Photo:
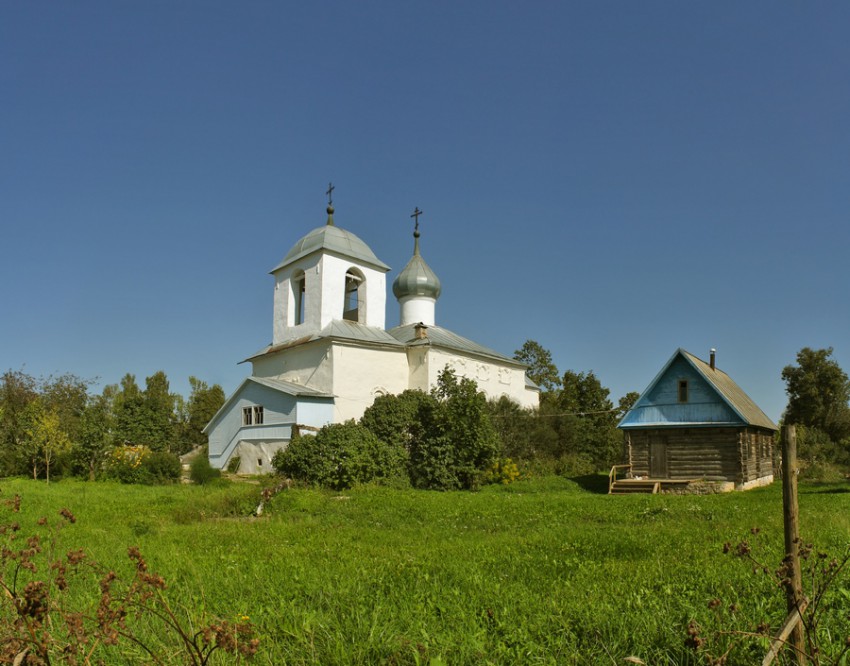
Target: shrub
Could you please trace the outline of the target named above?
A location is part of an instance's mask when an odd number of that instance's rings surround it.
[[[114,448],[107,458],[105,465],[105,472],[107,477],[115,479],[123,483],[141,483],[143,476],[142,466],[144,459],[151,454],[151,450],[145,446],[126,445]]]
[[[453,370],[445,369],[439,374],[437,385],[431,393],[436,400],[423,404],[419,412],[421,434],[411,442],[410,457],[410,478],[414,487],[445,490],[474,488],[482,473],[492,465],[498,453],[498,437],[489,417],[485,395],[478,391],[476,383],[468,378],[458,379]]]
[[[105,473],[108,478],[112,478],[124,483],[138,483],[150,485],[172,483],[180,478],[182,468],[179,458],[174,454],[167,452],[154,452],[145,445],[133,446],[117,446],[107,458],[105,466]]]
[[[195,483],[201,485],[209,483],[221,477],[221,471],[212,467],[209,461],[206,446],[192,461],[190,467],[190,479]]]
[[[360,421],[360,425],[366,427],[382,441],[388,444],[409,449],[413,440],[421,434],[421,411],[425,406],[433,404],[436,400],[433,396],[420,390],[407,390],[398,395],[384,395],[377,397],[371,406],[366,409]]]
[[[381,441],[368,429],[351,421],[345,423],[324,426],[316,435],[294,437],[287,448],[276,453],[272,462],[278,472],[291,478],[338,490],[349,488],[357,484],[375,482],[385,484],[396,484],[399,477],[404,477],[407,455],[405,449]]]
[[[498,458],[491,466],[483,476],[483,483],[508,485],[512,483],[520,477],[520,472],[518,466],[513,462],[511,458]]]
[[[555,473],[568,478],[587,475],[595,473],[598,469],[593,460],[588,454],[576,453],[562,455],[555,463],[554,469]]]
[[[180,479],[182,471],[182,465],[178,456],[172,453],[171,452],[152,452],[142,460],[142,483],[153,484],[161,484],[174,483]]]
[[[240,468],[241,464],[241,456],[232,456],[228,462],[226,469],[228,473],[233,474],[237,474]]]

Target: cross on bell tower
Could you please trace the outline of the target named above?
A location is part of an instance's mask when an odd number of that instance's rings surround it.
[[[329,183],[328,190],[325,192],[328,197],[327,215],[328,213],[327,224],[329,226],[334,226],[333,216],[334,208],[332,202],[332,193],[335,188],[331,181]]]

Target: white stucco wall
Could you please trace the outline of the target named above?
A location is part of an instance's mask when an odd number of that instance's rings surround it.
[[[348,259],[329,254],[316,254],[304,258],[274,273],[273,344],[279,344],[318,332],[333,321],[342,319],[345,302],[345,275],[351,269],[363,276],[358,301],[363,314],[359,323],[380,328],[385,327],[386,289],[386,277],[384,272]],[[296,312],[295,285],[291,279],[303,271],[305,278],[305,291],[304,322],[294,326]]]
[[[360,323],[383,329],[385,325],[386,291],[386,278],[385,273],[349,259],[327,254],[321,260],[323,291],[321,306],[320,326],[324,327],[333,321],[342,319],[345,297],[345,274],[353,267],[364,276],[365,294],[362,288],[360,294],[361,308],[365,307],[365,318],[361,318]]]
[[[349,419],[359,419],[363,413],[372,403],[378,394],[399,394],[409,387],[409,375],[406,351],[402,348],[366,348],[337,344],[332,347],[335,405],[335,422],[342,422]]]
[[[421,296],[410,296],[400,300],[400,325],[404,326],[409,324],[422,323],[428,326],[435,326],[435,299]]]
[[[333,389],[333,380],[332,373],[333,365],[330,350],[330,343],[326,339],[298,346],[252,360],[253,375],[258,377],[275,378],[301,385],[323,392],[331,393]]]
[[[423,346],[411,347],[407,349],[409,380],[408,388],[418,390],[425,392],[430,391],[428,364],[428,347]]]
[[[320,331],[320,305],[322,294],[322,269],[320,264],[321,256],[317,254],[304,258],[274,273],[273,345],[308,335],[312,332]],[[292,277],[298,275],[303,271],[305,279],[305,301],[304,322],[298,325],[294,325],[296,314],[296,302]]]
[[[455,370],[457,376],[475,380],[480,391],[484,392],[488,399],[496,399],[506,396],[524,408],[535,408],[539,406],[539,398],[537,393],[526,389],[524,368],[500,364],[484,359],[456,354],[440,349],[430,348],[428,354],[428,364],[429,386],[436,385],[439,373],[447,366]]]

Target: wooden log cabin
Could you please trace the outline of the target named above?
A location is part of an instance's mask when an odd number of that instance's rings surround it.
[[[773,464],[775,436],[778,428],[743,390],[725,373],[716,367],[714,349],[708,363],[682,349],[678,349],[618,425],[624,433],[625,447],[630,468],[627,476],[632,479],[678,482],[702,480],[719,483],[722,489],[747,489],[773,482]]]

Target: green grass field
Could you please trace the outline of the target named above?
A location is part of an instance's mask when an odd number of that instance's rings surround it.
[[[190,618],[249,616],[262,642],[255,664],[621,664],[628,655],[652,664],[699,663],[684,644],[688,620],[697,619],[707,630],[717,626],[707,603],[714,597],[738,606],[734,621],[740,628],[766,620],[777,627],[785,613],[782,592],[740,560],[721,553],[723,544],[747,538],[758,543],[757,554],[773,567],[782,559],[782,501],[780,484],[748,492],[711,496],[607,496],[596,477],[577,481],[549,477],[474,492],[442,493],[367,487],[342,494],[290,488],[275,496],[261,519],[246,518],[258,499],[259,486],[236,484],[208,487],[140,487],[68,481],[49,484],[13,479],[0,483],[0,499],[21,494],[23,533],[42,515],[55,516],[60,507],[70,508],[78,521],[59,532],[60,549],[82,547],[105,566],[129,575],[126,547],[139,545],[151,567],[169,581],[168,598]],[[801,530],[805,539],[840,555],[850,539],[850,485],[800,486]],[[132,658],[108,651],[106,663],[134,663]],[[762,529],[756,538],[748,533],[755,525]]]

